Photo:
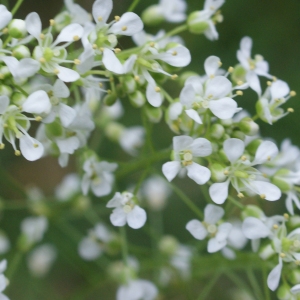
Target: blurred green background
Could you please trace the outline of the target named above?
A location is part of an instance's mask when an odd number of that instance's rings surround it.
[[[208,40],[203,36],[197,36],[186,33],[181,34],[192,54],[192,63],[188,68],[201,74],[204,72],[203,62],[210,55],[217,55],[222,59],[224,69],[237,63],[236,54],[241,38],[247,35],[252,38],[254,43],[252,54],[261,54],[269,62],[271,74],[287,82],[292,90],[296,91],[299,95],[291,99],[286,107],[293,107],[296,111],[272,126],[261,122],[261,132],[264,137],[271,137],[279,143],[285,138],[290,138],[294,144],[300,146],[298,111],[300,112],[300,0],[228,0],[221,9],[225,21],[218,25],[219,40],[212,42]],[[25,261],[21,262],[21,267],[16,271],[14,279],[11,285],[7,290],[7,295],[12,299],[25,300],[46,299],[75,299],[74,291],[78,288],[83,287],[87,284],[82,274],[90,270],[99,277],[99,283],[90,295],[81,299],[89,299],[107,300],[114,299],[116,286],[101,281],[105,276],[105,270],[92,263],[84,263],[79,266],[75,265],[79,259],[75,242],[71,239],[66,238],[59,226],[55,227],[46,236],[46,240],[53,242],[59,242],[64,245],[64,249],[60,252],[51,274],[46,279],[33,279],[26,270]],[[36,185],[41,187],[46,194],[51,194],[54,188],[61,180],[64,174],[72,170],[72,166],[66,169],[60,169],[55,159],[43,159],[37,162],[30,163],[21,158],[15,158],[11,150],[8,146],[1,154],[0,161],[1,172],[0,191],[1,197],[8,198],[20,197],[16,194],[14,186],[8,185],[6,178],[9,174],[21,186]],[[184,228],[187,221],[191,219],[190,211],[174,196],[165,213],[165,220],[164,224],[166,233],[175,235],[183,242],[190,240]],[[24,18],[30,12],[35,11],[39,13],[45,26],[61,9],[64,1],[25,0],[17,14],[16,18]],[[19,222],[28,214],[16,212],[2,213],[1,227],[8,233],[12,243],[16,239],[19,229]],[[253,113],[256,100],[256,94],[250,90],[246,95],[238,99],[238,104]],[[162,147],[171,144],[172,135],[168,130],[166,134],[167,138],[163,137],[164,131],[160,130],[162,123],[154,126],[153,131],[157,133],[157,144],[162,139]],[[120,15],[125,12],[132,2],[128,0],[114,0],[114,11],[111,16]],[[179,286],[175,293],[169,292],[169,299],[193,299],[186,296],[186,286]],[[195,0],[187,0],[188,12],[202,9],[204,1]],[[180,186],[191,187],[189,195],[195,198],[195,193],[199,193],[199,187],[185,181],[175,181]],[[141,0],[135,11],[139,14],[147,6],[157,1]],[[223,295],[224,291],[216,289],[214,296],[207,299],[231,299]],[[90,225],[83,222],[77,222],[76,226],[84,234]],[[90,12],[93,2],[89,0],[77,2]],[[129,230],[131,240],[141,242],[141,236],[137,236],[135,232]],[[202,289],[202,283],[192,282],[194,290]],[[155,34],[160,27],[144,29]],[[6,1],[11,9],[16,1]],[[125,122],[130,123],[133,115],[129,115]],[[167,29],[174,28],[172,24],[164,24]],[[229,285],[224,277],[222,287]],[[122,40],[122,45],[126,45],[126,42]],[[137,111],[129,110],[132,114]],[[142,243],[148,239],[144,237]]]

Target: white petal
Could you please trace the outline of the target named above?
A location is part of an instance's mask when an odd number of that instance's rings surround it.
[[[104,65],[108,70],[113,72],[117,74],[124,74],[124,68],[123,66],[113,51],[107,48],[104,48],[103,53],[103,57],[102,61]]]
[[[245,236],[249,239],[255,239],[264,238],[268,236],[271,233],[269,229],[262,221],[257,218],[253,217],[247,217],[244,221],[242,226],[242,230]]]
[[[251,54],[252,44],[252,40],[251,38],[246,36],[247,37],[242,38],[241,42],[240,43],[240,48],[244,55],[245,56],[249,58],[250,58]]]
[[[122,35],[131,36],[136,33],[140,32],[143,28],[143,23],[139,16],[132,12],[127,12],[122,15],[119,21],[115,22],[110,28],[107,33],[113,33],[118,35]]]
[[[180,170],[181,168],[181,163],[177,161],[171,161],[173,162],[168,162],[164,164],[163,164],[162,168],[162,172],[169,182],[173,180],[176,176]]]
[[[261,94],[261,88],[259,79],[257,75],[254,71],[248,71],[246,75],[246,79],[251,89],[253,89],[258,95],[259,97]]]
[[[196,157],[204,157],[210,155],[212,152],[212,147],[210,141],[204,138],[197,138],[190,144],[189,149],[190,150],[192,151],[192,155]]]
[[[122,205],[123,198],[121,194],[122,193],[116,192],[118,193],[115,193],[114,197],[107,203],[106,207],[110,208],[117,207]]]
[[[251,184],[251,186],[255,188],[253,189],[260,195],[264,195],[266,200],[270,201],[274,201],[278,200],[281,196],[281,191],[278,187],[271,183],[263,181],[252,181]]]
[[[213,201],[217,204],[223,204],[227,198],[228,196],[228,187],[230,182],[228,179],[227,181],[220,183],[215,183],[210,186],[209,191],[210,196]]]
[[[58,78],[65,82],[73,82],[79,79],[80,77],[80,75],[75,71],[71,69],[59,66],[57,66],[59,73],[57,74]]]
[[[204,212],[204,221],[209,224],[216,224],[224,215],[224,210],[223,208],[212,204],[209,204],[205,207]]]
[[[44,148],[42,144],[37,140],[33,138],[26,136],[28,135],[23,135],[20,139],[20,149],[22,154],[26,159],[30,161],[34,161],[42,157],[42,156],[44,152]]]
[[[134,229],[138,229],[142,227],[145,223],[147,218],[145,210],[140,207],[137,205],[135,205],[132,211],[127,214],[127,222],[130,227]]]
[[[267,280],[267,284],[269,288],[273,291],[275,291],[277,288],[278,287],[281,275],[282,265],[282,261],[283,260],[279,259],[279,264],[273,268],[271,272],[269,274]]]
[[[256,152],[255,157],[255,158],[252,164],[261,164],[266,162],[274,158],[278,155],[278,149],[276,145],[273,142],[269,141],[265,141],[261,143]]]
[[[221,62],[219,57],[215,56],[210,56],[205,60],[204,64],[204,68],[207,76],[209,77],[216,74],[216,71],[220,68],[220,64]]]
[[[146,93],[146,97],[148,101],[152,106],[156,107],[160,107],[163,101],[163,98],[161,92],[157,92],[156,90],[156,86],[151,83],[150,82],[147,86]]]
[[[234,138],[226,139],[223,145],[224,151],[227,157],[231,163],[234,163],[236,161],[243,155],[245,146],[244,142],[242,140]]]
[[[193,180],[198,184],[200,185],[204,184],[210,179],[211,175],[211,171],[207,168],[200,165],[194,162],[190,165],[189,165],[186,167],[187,171],[187,176],[191,178]]]
[[[226,240],[219,241],[215,238],[213,238],[209,240],[207,247],[207,251],[210,253],[214,253],[220,250],[224,247],[225,247],[227,243]]]
[[[238,111],[237,106],[237,102],[232,99],[227,97],[219,100],[213,100],[209,101],[209,107],[213,114],[219,118],[220,119],[229,119]]]
[[[81,257],[86,260],[94,260],[99,257],[102,251],[97,241],[94,240],[88,237],[86,237],[79,243],[78,248],[78,252]]]
[[[2,96],[0,96],[0,114],[3,114],[9,105],[10,101],[8,97],[9,96],[4,95]]]
[[[16,73],[16,77],[22,78],[26,78],[30,77],[34,75],[38,72],[40,68],[40,64],[36,60],[29,58],[24,58],[19,61],[18,68]]]
[[[9,23],[12,18],[12,14],[7,9],[4,5],[0,5],[0,17],[1,15],[0,22],[0,29],[2,29]]]
[[[49,113],[51,109],[51,103],[47,93],[43,90],[39,90],[31,94],[25,101],[22,106],[23,110],[23,111],[31,113],[38,114]]]
[[[195,238],[199,240],[203,240],[207,235],[208,233],[206,229],[203,225],[199,220],[193,219],[187,223],[186,228],[193,236]]]
[[[185,104],[186,108],[191,108],[192,105],[195,100],[196,95],[196,91],[195,90],[194,85],[190,84],[185,84],[185,85],[182,90],[180,94],[180,101],[184,106]],[[200,84],[201,89],[202,88],[202,84]],[[201,93],[198,93],[202,95],[202,90]]]
[[[62,123],[63,126],[66,127],[70,125],[75,118],[76,116],[76,112],[73,108],[66,105],[67,104],[60,103],[59,106],[59,113],[60,119]]]
[[[64,82],[59,79],[57,79],[53,87],[53,92],[55,97],[62,98],[68,98],[70,94],[70,92],[67,86]]]
[[[180,46],[169,49],[167,52],[158,54],[157,57],[157,59],[161,60],[167,63],[172,66],[177,67],[182,67],[186,66],[190,63],[191,59],[190,51],[185,47],[183,46]],[[176,53],[176,55],[173,54]]]
[[[281,80],[275,80],[277,81],[273,82],[270,88],[271,96],[272,94],[272,99],[279,99],[286,96],[290,91],[289,87],[287,83]]]
[[[28,14],[25,19],[26,27],[27,31],[38,40],[40,39],[40,35],[42,31],[42,24],[39,15],[35,12],[31,12],[33,13]]]
[[[300,284],[298,284],[294,286],[290,289],[290,291],[292,294],[296,294],[300,293]]]
[[[74,136],[61,140],[56,140],[57,145],[61,153],[64,153],[73,154],[76,149],[78,149],[79,145],[79,141],[77,137],[75,136]]]
[[[197,123],[200,124],[202,124],[202,121],[197,111],[193,109],[187,109],[189,110],[185,110],[186,114],[193,120]]]
[[[63,29],[58,36],[53,44],[54,45],[56,45],[62,42],[71,42],[75,41],[74,38],[75,37],[77,41],[77,38],[81,38],[83,34],[83,28],[81,25],[72,23],[74,24],[69,24],[69,25],[63,28]]]
[[[216,235],[216,239],[220,242],[227,240],[228,236],[229,236],[230,232],[232,229],[232,224],[225,222],[226,223],[222,223],[218,228],[218,231]]]
[[[231,92],[232,86],[231,82],[225,77],[223,76],[217,76],[212,79],[210,79],[207,83],[205,94],[206,97],[213,96],[212,99],[213,100],[222,98],[226,96]]]
[[[94,19],[96,23],[106,23],[111,12],[113,7],[113,3],[112,0],[98,0],[96,1],[95,1],[92,8],[92,12]]]
[[[174,136],[173,139],[173,148],[176,153],[179,152],[183,150],[189,150],[190,148],[190,146],[193,142],[193,138],[189,136],[185,136],[184,135],[180,136]]]
[[[124,226],[126,223],[126,214],[123,209],[124,208],[118,207],[120,208],[115,208],[110,216],[110,220],[113,225],[116,226]]]

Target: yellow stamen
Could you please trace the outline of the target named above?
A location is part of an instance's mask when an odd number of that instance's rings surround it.
[[[160,92],[162,90],[157,86],[156,85],[155,90],[156,92]]]
[[[127,30],[127,26],[123,26],[121,29],[123,30],[121,31],[126,31]]]
[[[121,49],[119,48],[115,48],[114,51],[116,54],[121,52]]]
[[[292,108],[288,108],[287,111],[291,113],[295,112],[294,111],[294,109]]]
[[[228,69],[228,72],[231,73],[235,70],[234,69],[231,65]]]
[[[291,97],[296,96],[296,92],[294,91],[290,91],[290,95]]]
[[[79,59],[74,59],[74,64],[79,65],[81,62]]]
[[[52,19],[49,20],[50,26],[54,26],[55,25],[55,21]]]
[[[240,96],[244,95],[242,94],[244,93],[240,90],[236,91],[236,94]]]
[[[15,154],[16,156],[20,156],[21,154],[22,153],[18,150],[15,150]]]
[[[265,199],[266,197],[266,195],[264,194],[262,194],[260,195],[261,199]]]
[[[120,16],[115,16],[114,18],[116,22],[120,20]]]
[[[81,38],[77,35],[76,35],[72,37],[74,38],[72,39],[75,41],[77,41]]]

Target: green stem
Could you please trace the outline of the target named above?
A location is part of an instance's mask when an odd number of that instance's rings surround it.
[[[178,34],[182,32],[187,30],[188,29],[188,25],[186,24],[179,26],[175,28],[169,32],[165,34],[162,38],[158,39],[157,42],[159,41]]]
[[[17,249],[15,254],[13,258],[9,263],[8,265],[8,269],[6,273],[7,278],[11,281],[14,274],[16,272],[24,254]]]
[[[253,295],[253,294],[251,290],[248,286],[242,279],[233,272],[226,272],[226,276],[239,288],[245,291],[251,296]]]
[[[265,298],[263,299],[267,300],[271,300],[271,298],[270,291],[266,283],[267,283],[267,270],[266,265],[264,265],[262,266],[263,280],[263,285]]]
[[[174,103],[174,99],[168,94],[169,93],[165,91],[165,90],[161,88],[160,87],[161,91],[169,103],[172,103],[170,104]]]
[[[24,96],[28,97],[30,95],[28,93],[19,86],[11,82],[10,84],[15,88],[21,92]]]
[[[258,284],[253,272],[253,270],[248,268],[246,271],[247,276],[252,287],[254,293],[256,297],[256,299],[264,299],[263,295]]]
[[[120,232],[122,239],[122,255],[124,264],[127,266],[128,262],[128,248],[127,241],[126,230],[125,226],[121,226],[123,227],[120,227]]]
[[[228,196],[228,200],[231,201],[231,202],[242,210],[246,209],[245,208],[245,205],[244,205],[239,202],[233,197],[229,195]]]
[[[204,300],[209,294],[209,293],[216,283],[221,275],[221,273],[216,273],[213,277],[209,282],[204,288],[200,294],[197,299],[200,300]]]
[[[189,208],[201,219],[203,219],[204,216],[202,211],[196,206],[190,198],[183,193],[181,189],[180,189],[176,186],[175,185],[170,183],[171,184],[169,184],[174,191]]]
[[[12,15],[14,16],[14,15],[17,11],[23,2],[25,0],[18,0],[17,2],[11,11]]]
[[[128,10],[128,12],[132,12],[138,4],[140,0],[134,0],[130,6]]]

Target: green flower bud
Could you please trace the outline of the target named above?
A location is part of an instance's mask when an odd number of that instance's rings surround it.
[[[236,67],[235,65],[233,72],[231,74],[231,78],[234,83],[238,85],[239,85],[245,82],[246,81],[245,77],[246,75],[246,71],[242,65],[237,65]]]
[[[25,97],[22,93],[18,92],[14,92],[11,97],[11,99],[12,103],[18,106],[22,106],[22,104],[26,99],[26,95]]]
[[[179,245],[177,239],[172,236],[168,235],[165,235],[160,241],[158,247],[161,252],[167,255],[173,255],[176,251],[177,250]]]
[[[293,229],[300,227],[300,216],[296,215],[293,215],[292,217],[291,215],[288,221],[289,228],[290,226]]]
[[[298,269],[295,269],[291,270],[288,274],[288,278],[290,282],[294,285],[298,284],[300,281],[300,270]]]
[[[187,19],[187,23],[189,31],[194,34],[201,34],[205,32],[209,27],[209,26],[208,22],[202,21],[198,21],[201,20],[201,12],[199,11],[195,11],[190,14]]]
[[[145,111],[148,118],[152,123],[156,123],[160,122],[161,118],[162,118],[163,114],[161,107],[153,107],[147,104],[147,105],[144,106]]]
[[[250,117],[245,117],[240,121],[238,125],[241,131],[245,134],[249,136],[252,136],[257,134],[259,129],[258,123],[257,125]]]
[[[26,36],[27,32],[25,24],[25,21],[20,19],[14,19],[9,23],[8,28],[8,32],[10,36],[17,39],[22,38]]]
[[[224,135],[225,131],[224,127],[222,125],[218,124],[214,124],[211,128],[211,132],[210,133],[213,138],[218,139],[219,139]]]
[[[125,284],[127,283],[129,279],[135,279],[136,277],[136,272],[133,267],[124,265],[124,263],[120,261],[118,261],[110,264],[108,269],[108,273],[112,279],[121,284]]]
[[[76,213],[81,212],[79,213],[85,212],[89,207],[90,209],[91,204],[90,199],[88,197],[81,195],[77,197],[76,197],[73,202],[73,208]]]
[[[70,24],[71,24],[71,18],[70,14],[66,11],[63,12],[58,14],[54,19],[54,28],[56,32],[60,32],[63,28]]]
[[[29,48],[23,45],[18,45],[20,46],[15,47],[13,51],[12,50],[12,55],[19,60],[23,59],[24,58],[30,58],[31,54]]]
[[[225,120],[220,120],[220,122],[224,127],[228,127],[232,126],[233,122],[233,120],[231,119],[223,119]]]
[[[144,24],[149,26],[153,26],[158,25],[164,21],[164,17],[163,16],[160,12],[159,6],[157,5],[152,5],[143,11],[141,18]]]
[[[54,137],[58,137],[62,136],[63,132],[63,130],[62,126],[58,120],[57,119],[53,122],[48,124],[45,124],[45,130],[46,134],[50,140],[51,139]]]
[[[8,85],[1,84],[0,87],[0,94],[1,96],[5,95],[9,97],[11,96],[13,91],[11,87],[7,86]]]
[[[245,139],[245,135],[242,131],[237,130],[233,131],[231,138],[232,136],[232,138],[236,138],[241,140],[244,141]]]
[[[218,163],[215,163],[211,165],[209,169],[210,169],[211,173],[211,179],[215,182],[222,182],[226,180],[227,176],[224,174],[225,166],[222,165]]]
[[[286,284],[282,284],[278,289],[277,292],[277,296],[279,300],[289,300],[293,299],[291,297],[290,289],[291,287]]]
[[[259,139],[255,139],[257,140],[254,140],[248,144],[246,148],[248,152],[252,155],[256,155],[255,154],[258,148],[262,142],[263,141]]]
[[[125,127],[119,123],[115,122],[110,122],[105,128],[105,133],[107,137],[111,140],[115,142],[118,142],[123,131],[124,131]]]
[[[117,100],[118,98],[116,94],[114,93],[109,93],[111,94],[107,94],[104,98],[103,101],[105,105],[110,106],[114,104]]]
[[[287,169],[279,169],[274,175],[274,176],[271,181],[272,181],[272,183],[276,185],[282,192],[286,192],[291,190],[292,186],[289,182],[283,178],[291,172]]]
[[[135,93],[136,87],[136,82],[132,76],[128,75],[124,78],[122,86],[125,92],[129,94],[133,93],[134,91]]]
[[[138,90],[131,94],[129,96],[130,103],[135,107],[137,108],[141,107],[146,103],[146,99],[144,95],[141,91]]]
[[[264,217],[264,214],[262,210],[258,206],[252,205],[247,205],[245,209],[243,210],[241,215],[242,217],[242,219],[244,219],[248,217],[254,217],[260,219]]]
[[[219,153],[219,157],[220,161],[222,161],[228,163],[228,159],[226,154],[225,153],[223,148],[221,149],[220,149]]]
[[[185,83],[185,82],[189,77],[194,76],[199,76],[196,72],[190,71],[187,71],[183,72],[183,73],[179,75],[179,79],[178,81],[181,87],[183,87]]]
[[[2,80],[10,76],[11,76],[11,74],[7,66],[4,66],[0,67],[0,80]]]

